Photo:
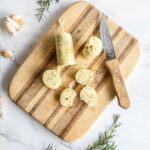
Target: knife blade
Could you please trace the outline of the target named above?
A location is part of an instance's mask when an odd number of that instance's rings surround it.
[[[118,100],[119,105],[123,108],[125,109],[129,108],[130,104],[129,96],[128,95],[125,84],[123,78],[120,68],[118,60],[116,56],[114,47],[112,41],[107,24],[105,15],[103,14],[101,18],[100,25],[100,31],[101,39],[103,44],[103,48],[106,55],[106,59],[105,64],[107,67],[109,71],[113,81],[113,83],[116,93]]]

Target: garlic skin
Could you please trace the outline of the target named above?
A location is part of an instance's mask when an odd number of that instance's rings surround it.
[[[14,15],[12,16],[6,16],[4,20],[2,21],[1,26],[2,30],[5,32],[6,32],[10,33],[14,35],[15,33],[20,31],[22,27],[23,23],[23,21],[22,17]]]
[[[6,58],[14,60],[14,56],[12,52],[9,50],[5,50],[1,52],[0,51],[0,55]]]

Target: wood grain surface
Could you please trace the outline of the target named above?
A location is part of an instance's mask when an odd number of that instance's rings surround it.
[[[105,65],[105,57],[104,52],[91,61],[86,60],[81,56],[81,52],[84,44],[88,38],[92,35],[99,35],[98,26],[100,21],[101,13],[93,6],[87,2],[81,1],[73,4],[59,17],[65,21],[64,26],[65,30],[71,33],[73,37],[75,53],[75,56],[77,64],[73,66],[68,66],[62,69],[61,73],[62,79],[62,83],[60,87],[56,90],[51,90],[46,87],[43,83],[41,79],[42,74],[46,69],[51,68],[55,68],[56,66],[55,46],[54,37],[61,29],[57,22],[48,30],[45,36],[44,35],[35,47],[34,47],[32,52],[18,70],[15,75],[10,85],[9,92],[11,99],[20,107],[26,112],[41,123],[44,126],[49,129],[59,137],[67,141],[71,142],[81,137],[92,125],[100,115],[104,109],[113,99],[115,95],[113,88],[111,79],[108,71]],[[131,35],[119,26],[113,22],[109,19],[107,19],[108,26],[113,40],[113,42],[120,65],[123,77],[126,79],[134,68],[139,58],[140,54],[140,47],[137,40]],[[93,108],[87,106],[86,104],[79,100],[79,92],[82,86],[77,84],[74,79],[74,75],[77,70],[84,67],[89,68],[93,71],[94,75],[94,80],[90,85],[95,88],[98,94],[98,100],[97,105]],[[61,91],[65,88],[70,86],[76,90],[77,94],[72,107],[68,108],[62,107],[59,102],[59,96]]]
[[[115,94],[117,95],[119,105],[123,108],[126,109],[130,107],[130,101],[126,87],[124,81],[119,65],[118,60],[116,59],[110,59],[112,60],[107,60],[105,63],[107,67],[110,72],[112,79],[114,87],[114,88],[116,92]]]

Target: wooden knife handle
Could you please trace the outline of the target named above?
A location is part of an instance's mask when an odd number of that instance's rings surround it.
[[[114,85],[118,99],[119,105],[123,108],[125,109],[129,108],[130,104],[129,96],[128,95],[125,85],[120,69],[119,64],[117,59],[112,59],[114,60],[109,60],[105,62],[106,65],[109,70],[113,80]]]

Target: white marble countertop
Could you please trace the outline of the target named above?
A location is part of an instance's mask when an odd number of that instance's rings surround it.
[[[150,116],[149,118],[150,110],[150,41],[150,1],[148,0],[91,0],[98,8],[105,11],[110,17],[137,37],[139,40],[143,49],[141,59],[135,70],[130,77],[127,83],[127,87],[132,101],[132,105],[130,109],[126,110],[121,110],[115,101],[110,105],[107,108],[92,127],[83,138],[71,144],[62,141],[33,119],[18,108],[8,97],[8,87],[13,75],[17,69],[17,66],[11,61],[0,57],[0,94],[7,102],[7,110],[5,114],[5,118],[0,120],[0,150],[43,150],[51,143],[59,150],[66,150],[71,149],[75,150],[84,148],[96,138],[97,138],[99,132],[101,132],[111,124],[112,120],[112,114],[117,113],[121,114],[121,118],[120,120],[123,124],[117,131],[118,136],[115,141],[118,145],[118,150],[133,150],[150,149],[150,141],[149,143],[150,136]],[[57,5],[53,5],[48,16],[47,20],[40,23],[38,23],[34,16],[36,7],[37,7],[35,0],[0,0],[0,20],[2,20],[4,16],[11,14],[17,14],[22,15],[25,21],[25,24],[22,32],[13,37],[0,31],[0,51],[4,49],[12,50],[15,54],[17,63],[21,64],[22,62],[30,52],[31,49],[43,32],[47,30],[49,24],[52,24],[53,22],[69,4],[75,2],[75,0],[68,0],[62,1]]]

